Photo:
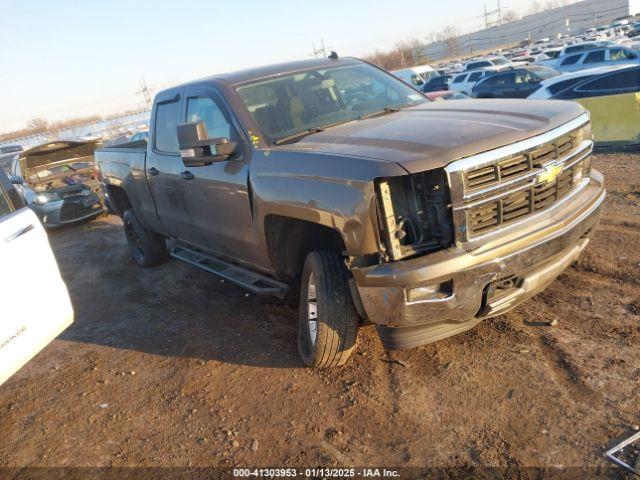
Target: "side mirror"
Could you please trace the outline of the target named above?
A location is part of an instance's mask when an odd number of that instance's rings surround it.
[[[24,180],[20,177],[15,176],[11,176],[9,179],[11,184],[16,185],[22,185],[24,184]]]
[[[184,165],[193,167],[208,165],[212,163],[227,160],[237,149],[237,143],[229,141],[229,139],[224,137],[214,138],[209,138],[205,123],[200,121],[185,123],[177,125],[177,134],[179,147]]]

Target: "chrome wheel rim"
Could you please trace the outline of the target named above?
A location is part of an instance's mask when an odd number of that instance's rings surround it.
[[[317,304],[316,291],[315,278],[313,273],[311,273],[308,283],[307,294],[307,320],[309,333],[312,345],[315,345],[316,341],[318,324],[317,319]]]

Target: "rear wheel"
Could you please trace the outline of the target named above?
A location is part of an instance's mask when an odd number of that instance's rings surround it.
[[[357,333],[360,320],[352,300],[348,285],[346,268],[340,256],[334,252],[312,252],[306,258],[301,279],[299,320],[298,327],[298,348],[302,359],[307,366],[320,368],[343,365],[349,357],[356,343]]]
[[[124,212],[123,217],[123,221],[126,238],[134,260],[142,267],[150,267],[158,265],[164,262],[170,257],[166,245],[165,238],[145,228],[137,218],[133,210],[129,209]]]

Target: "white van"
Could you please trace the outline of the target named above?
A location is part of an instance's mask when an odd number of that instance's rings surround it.
[[[431,78],[439,75],[438,72],[430,66],[426,65],[421,66],[418,66],[399,70],[391,71],[392,74],[415,88],[419,88]]]
[[[74,312],[66,286],[61,276],[46,233],[35,213],[25,206],[4,172],[0,170],[0,313],[0,385],[4,382],[72,323],[74,319]]]

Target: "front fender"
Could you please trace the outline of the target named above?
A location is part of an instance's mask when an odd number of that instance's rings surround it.
[[[334,229],[342,238],[348,255],[356,256],[379,252],[379,240],[376,217],[376,199],[374,185],[374,178],[402,175],[407,173],[395,163],[355,157],[314,153],[267,151],[256,153],[252,161],[251,178],[256,225],[264,226],[267,215],[274,215],[308,221]],[[255,233],[264,237],[264,228]]]

